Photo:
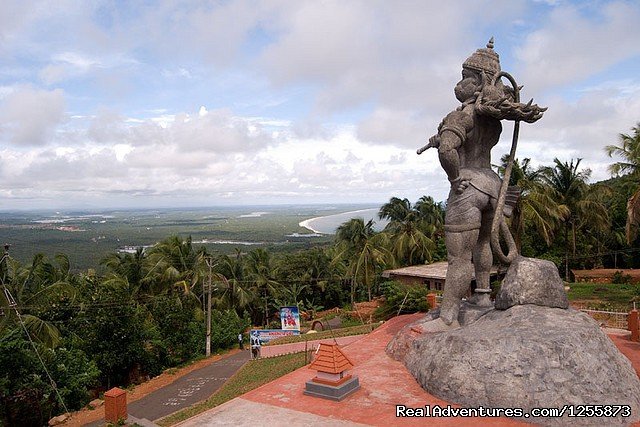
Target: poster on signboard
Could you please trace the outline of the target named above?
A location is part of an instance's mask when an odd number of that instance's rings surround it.
[[[250,344],[252,347],[256,346],[258,347],[267,343],[277,338],[285,336],[295,335],[299,335],[299,331],[286,330],[268,329],[260,329],[256,330],[250,330]]]
[[[282,307],[280,311],[281,322],[282,326],[282,330],[291,330],[300,331],[300,320],[299,311],[298,307],[292,306],[294,307]]]

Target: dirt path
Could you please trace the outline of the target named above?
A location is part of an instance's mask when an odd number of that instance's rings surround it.
[[[145,397],[156,391],[165,387],[193,372],[206,367],[216,362],[230,357],[241,351],[237,349],[234,349],[222,355],[215,355],[179,369],[169,369],[160,375],[144,383],[137,386],[132,390],[128,391],[127,396],[127,400],[128,404],[132,403]],[[84,409],[73,413],[71,417],[63,426],[75,427],[87,425],[104,419],[104,405],[94,410]]]

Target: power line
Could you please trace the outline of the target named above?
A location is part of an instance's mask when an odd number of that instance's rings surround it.
[[[32,346],[34,351],[44,370],[66,414],[69,412],[60,394],[55,382],[51,376],[43,360],[38,351],[36,344],[32,339],[14,299],[6,285],[3,279],[1,282],[9,307],[13,308],[24,331],[28,339]],[[5,251],[3,256],[0,260],[0,265],[9,258],[9,244],[4,244]]]
[[[640,251],[640,248],[627,248],[629,249],[612,250],[608,252],[599,253],[587,255],[577,256],[570,256],[569,259],[583,259],[608,256],[613,256],[619,254],[638,252]]]

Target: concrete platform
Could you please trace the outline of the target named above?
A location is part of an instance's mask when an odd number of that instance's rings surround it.
[[[335,418],[322,416],[311,413],[298,411],[247,400],[243,398],[237,398],[211,410],[183,422],[178,425],[184,427],[217,426],[250,426],[275,425],[308,426],[329,427],[333,426],[344,427],[360,427],[366,425]]]

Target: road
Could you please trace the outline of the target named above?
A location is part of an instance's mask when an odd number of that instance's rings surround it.
[[[219,389],[222,385],[250,359],[250,351],[245,350],[219,360],[207,366],[189,373],[170,384],[151,393],[146,396],[127,405],[129,415],[142,420],[157,420],[191,405],[206,399]],[[88,425],[92,426],[99,426],[104,425],[104,419]]]
[[[229,357],[220,360],[186,375],[165,387],[158,390],[128,405],[128,413],[136,417],[156,420],[203,400],[209,397],[216,391],[242,366],[250,359],[250,351],[241,351]]]

